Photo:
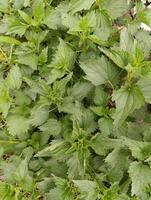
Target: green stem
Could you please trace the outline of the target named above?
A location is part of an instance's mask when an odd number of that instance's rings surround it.
[[[13,49],[14,45],[11,45],[10,53],[9,58],[10,63],[11,62],[13,51]]]
[[[7,56],[1,47],[0,46],[0,50],[2,54],[5,58],[8,63],[8,57]]]
[[[0,144],[16,144],[21,143],[19,141],[15,141],[9,140],[11,141],[0,140]]]
[[[114,87],[111,81],[109,79],[108,82],[114,91]]]

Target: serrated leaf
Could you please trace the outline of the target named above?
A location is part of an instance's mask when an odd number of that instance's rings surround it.
[[[114,82],[116,78],[118,75],[118,71],[115,66],[111,63],[103,56],[102,57],[98,57],[95,59],[90,59],[83,61],[80,62],[80,66],[84,71],[86,74],[86,79],[92,82],[92,84],[96,86],[110,82]]]
[[[151,150],[150,143],[146,142],[139,141],[128,139],[130,138],[124,138],[124,143],[128,146],[132,153],[132,156],[139,160],[143,160],[149,156],[151,152]]]
[[[12,89],[19,89],[22,83],[22,75],[19,67],[18,66],[14,66],[10,71],[7,77],[7,79],[8,87]]]
[[[21,91],[17,91],[15,97],[16,97],[15,101],[16,105],[21,105],[19,106],[24,105],[28,105],[32,102],[31,101],[30,97],[25,94],[25,93]]]
[[[138,81],[138,85],[144,97],[146,102],[149,103],[151,103],[151,93],[150,95],[151,87],[151,79],[149,78],[143,78]]]
[[[127,150],[125,149],[120,148],[116,148],[110,153],[109,153],[105,159],[105,163],[106,162],[113,168],[118,168],[120,170],[126,170],[129,166],[130,161],[129,158],[129,154]]]
[[[72,13],[73,13],[83,10],[83,9],[86,10],[90,9],[91,7],[95,1],[96,0],[72,0],[71,3],[70,9]]]
[[[21,184],[22,188],[26,191],[31,192],[32,190],[33,185],[34,187],[34,183],[31,176],[29,175],[28,166],[28,160],[26,158],[23,160],[21,160],[19,164],[12,173],[12,175],[14,178],[14,182],[16,182],[20,184]]]
[[[30,124],[34,126],[38,126],[44,123],[48,119],[49,115],[49,111],[47,107],[42,107],[42,108],[35,106],[31,111],[31,115],[29,121]]]
[[[80,81],[76,83],[71,89],[70,91],[69,89],[69,94],[74,97],[74,98],[78,100],[82,100],[92,91],[93,87],[93,85],[87,81]]]
[[[60,38],[59,45],[51,63],[50,67],[53,69],[59,70],[60,72],[64,74],[64,71],[69,70],[70,70],[72,66],[74,61],[74,57],[75,55],[72,49],[61,39]]]
[[[30,0],[14,0],[13,3],[13,8],[17,10],[22,8],[25,7],[30,6]]]
[[[0,1],[0,12],[7,12],[9,4],[9,1],[7,0],[2,0],[4,1]]]
[[[39,182],[38,181],[37,187],[41,192],[45,193],[49,192],[53,185],[53,180],[50,176],[50,178],[46,177],[47,178],[43,178],[45,179],[43,180]]]
[[[77,155],[75,152],[72,157],[67,161],[68,171],[68,176],[70,180],[71,178],[71,180],[76,177],[78,177],[79,173],[81,176],[83,172],[82,171],[80,167],[80,164],[78,158],[77,160]]]
[[[51,135],[55,136],[59,135],[59,134],[61,131],[61,125],[60,121],[56,121],[58,120],[51,118],[53,119],[49,119],[46,123],[39,127],[40,130],[44,132],[47,132]]]
[[[133,38],[130,34],[126,28],[124,28],[121,30],[120,37],[120,48],[125,51],[130,52],[132,51],[133,45]]]
[[[20,15],[27,24],[31,24],[31,20],[32,21],[30,17],[23,11],[22,10],[18,10],[18,11]]]
[[[99,190],[97,185],[96,182],[85,180],[75,180],[73,181],[76,186],[78,187],[81,192],[81,198],[79,199],[84,199],[82,198],[89,200],[95,200],[97,199],[99,194]]]
[[[38,56],[35,54],[34,54],[28,53],[30,54],[26,54],[22,56],[22,55],[19,56],[17,62],[18,60],[18,63],[30,66],[32,69],[36,70],[37,69],[38,61]]]
[[[18,21],[15,21],[13,22],[9,25],[7,33],[10,34],[14,34],[12,33],[19,35],[19,36],[23,36],[25,33],[28,27],[28,25],[26,24],[24,24]]]
[[[61,196],[63,200],[74,200],[74,193],[70,182],[68,182],[68,180],[58,177],[54,176],[55,184],[57,187],[59,191],[60,195]]]
[[[114,63],[118,66],[118,67],[123,68],[127,65],[127,54],[123,51],[119,51],[119,48],[117,52],[116,49],[110,49],[110,50],[106,48],[100,47],[99,46],[99,50],[104,54]]]
[[[113,133],[113,120],[109,118],[101,118],[98,122],[99,128],[103,135],[109,136],[110,135]]]
[[[7,200],[17,200],[15,199],[19,197],[19,193],[18,195],[16,191],[15,192],[15,187],[12,185],[2,181],[0,181],[0,188],[1,198],[4,199],[5,198]]]
[[[9,94],[9,93],[8,89],[3,86],[2,87],[1,89],[0,87],[0,112],[2,112],[4,117],[6,117],[10,108],[12,100]]]
[[[130,6],[129,5],[127,0],[115,0],[117,1],[111,0],[104,0],[101,6],[105,9],[106,9],[109,15],[112,19],[116,19],[116,18],[120,17],[127,12]]]
[[[0,36],[0,42],[11,44],[15,44],[18,45],[22,43],[18,40],[14,38],[7,36]]]
[[[48,48],[47,47],[43,49],[40,54],[39,57],[38,61],[42,64],[47,62],[48,58]]]
[[[44,16],[44,9],[45,5],[43,0],[35,0],[33,1],[32,10],[34,12],[32,12],[34,19],[36,23],[40,23]]]
[[[47,25],[50,29],[57,29],[60,25],[61,27],[61,17],[59,11],[54,9],[49,9],[49,7],[46,11],[46,12],[43,23]]]
[[[151,37],[149,33],[150,32],[148,32],[144,30],[141,30],[137,32],[136,37],[137,41],[138,41],[141,48],[146,56],[149,56],[151,42],[150,44],[150,37]]]
[[[120,90],[116,91],[114,91],[113,96],[113,100],[115,101],[116,105],[116,110],[114,116],[114,124],[116,127],[122,124],[124,121],[128,116],[131,113],[136,109],[138,109],[142,106],[144,105],[144,98],[141,92],[137,86],[133,86],[131,87],[127,86],[123,86]]]
[[[97,105],[102,106],[107,104],[109,99],[108,100],[108,95],[107,94],[103,89],[102,87],[96,87],[94,97],[94,103]]]
[[[17,115],[11,115],[13,116],[9,116],[7,119],[7,125],[9,132],[12,136],[19,136],[25,133],[29,130],[29,123],[27,119],[25,117]]]
[[[106,137],[100,133],[99,133],[93,137],[92,138],[90,146],[91,144],[91,146],[97,154],[102,155],[106,155],[107,152],[112,149],[118,145],[119,145],[119,141],[117,140],[116,140]]]
[[[103,116],[107,116],[108,112],[108,110],[103,107],[99,106],[91,106],[91,110],[97,115],[101,117]]]
[[[125,194],[124,193],[120,194],[119,189],[116,183],[112,185],[110,185],[112,186],[104,191],[104,196],[103,194],[102,200],[107,200],[111,198],[113,200],[130,200],[128,196]]]
[[[140,195],[144,193],[151,183],[151,171],[149,167],[150,166],[145,165],[140,162],[132,162],[132,164],[130,166],[129,170],[129,174],[131,178],[132,182],[132,187],[131,192],[132,190],[132,195],[140,196]]]
[[[47,192],[46,195],[46,200],[51,200],[49,199],[58,200],[62,200],[62,198],[61,194],[62,194],[58,188],[53,188],[55,189],[51,189],[48,194]]]
[[[105,45],[105,42],[113,32],[114,31],[112,27],[112,23],[110,18],[109,18],[107,14],[104,10],[99,10],[101,11],[97,12],[97,23],[96,27],[94,31],[94,37],[93,35],[94,40],[96,35],[96,40],[98,36],[98,40],[99,38],[101,43],[102,40],[102,44],[100,43],[101,46],[105,46],[103,45],[103,41]],[[91,37],[92,39],[92,36]],[[107,46],[107,43],[106,44]]]
[[[58,150],[61,151],[65,146],[66,148],[66,142],[65,142],[62,140],[53,140],[50,146],[49,146],[38,152],[38,154],[36,154],[36,156],[41,157],[45,157],[50,156],[51,153],[54,153],[58,151]]]

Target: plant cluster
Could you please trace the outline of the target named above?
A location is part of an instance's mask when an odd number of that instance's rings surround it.
[[[149,200],[151,196],[151,72],[151,37],[150,32],[142,28],[142,24],[151,28],[151,11],[149,7],[151,1],[131,0],[8,0],[0,0],[0,200],[138,200]]]

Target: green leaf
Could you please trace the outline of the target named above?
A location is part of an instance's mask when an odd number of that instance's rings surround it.
[[[20,8],[24,7],[24,1],[27,2],[25,1],[30,1],[28,0],[14,0],[13,3],[13,8],[17,10],[22,9]]]
[[[8,36],[0,36],[0,42],[11,44],[16,44],[17,45],[21,44],[19,40],[18,42],[18,40]]]
[[[30,0],[24,0],[24,7],[30,6]]]
[[[130,138],[124,138],[124,143],[128,146],[132,153],[132,156],[137,159],[139,160],[143,160],[149,156],[151,152],[151,150],[150,143],[146,142],[139,141],[128,139]]]
[[[127,0],[115,0],[117,1],[111,0],[103,0],[102,5],[101,3],[101,8],[104,9],[106,9],[107,12],[112,19],[116,19],[116,18],[120,17],[128,11],[130,7]]]
[[[23,189],[28,192],[30,192],[34,189],[32,189],[34,185],[34,183],[30,175],[29,176],[28,165],[28,160],[25,158],[26,159],[22,160],[15,170],[12,175],[14,178],[15,182],[16,182],[21,185],[22,189]]]
[[[20,15],[27,24],[31,24],[31,20],[32,21],[30,17],[23,11],[22,10],[18,10],[18,11]]]
[[[96,124],[94,120],[94,116],[92,111],[88,109],[81,108],[79,104],[77,104],[75,108],[76,111],[74,112],[73,113],[72,119],[75,124],[78,123],[78,124],[81,128],[89,133],[94,132],[96,129]]]
[[[1,87],[0,88],[0,112],[2,112],[3,116],[6,117],[10,108],[12,100],[10,96],[9,97],[9,93],[8,89],[3,86]]]
[[[26,96],[28,95],[23,92],[25,91],[17,91],[15,97],[16,97],[15,102],[16,105],[29,105],[31,102],[31,100],[29,96]]]
[[[62,198],[61,194],[62,194],[58,188],[53,188],[55,189],[51,189],[49,192],[49,193],[46,194],[46,200],[51,200],[49,199],[58,200],[62,200]]]
[[[58,44],[57,50],[50,65],[48,66],[54,70],[59,71],[62,76],[63,76],[66,71],[71,70],[74,63],[74,59],[75,55],[74,51],[61,39],[59,41],[59,46]]]
[[[129,169],[129,174],[131,178],[132,182],[132,187],[131,192],[132,190],[132,195],[134,195],[139,196],[145,192],[151,183],[151,171],[149,166],[145,165],[140,162],[132,162]]]
[[[150,39],[151,37],[149,33],[150,32],[148,32],[144,30],[141,30],[137,32],[136,36],[137,42],[138,40],[139,46],[140,46],[142,51],[143,51],[145,56],[149,56],[149,53],[151,48],[150,47],[151,43]]]
[[[111,139],[107,137],[106,137],[100,133],[96,134],[92,139],[91,142],[90,146],[91,144],[91,146],[97,154],[102,155],[106,155],[108,151],[112,149],[118,145],[119,145],[119,141],[117,139],[117,141],[113,139]]]
[[[71,180],[76,177],[78,177],[79,173],[81,176],[83,174],[83,170],[81,170],[80,165],[80,163],[78,159],[77,160],[77,155],[75,152],[72,157],[67,161],[68,171],[68,176],[70,180]]]
[[[23,36],[25,33],[28,27],[28,25],[20,22],[16,20],[16,21],[10,23],[10,25],[9,25],[7,33],[10,34],[18,34],[19,36]]]
[[[84,199],[82,198],[89,200],[95,200],[97,199],[99,195],[99,191],[97,183],[92,181],[84,180],[75,180],[73,181],[76,186],[78,187],[81,192],[81,198],[79,199]]]
[[[115,168],[119,170],[124,170],[128,169],[130,162],[129,158],[129,154],[127,150],[123,148],[124,149],[120,148],[116,148],[110,153],[109,153],[105,159],[105,162],[109,163],[107,164],[109,165],[113,168]]]
[[[130,34],[126,28],[124,28],[121,30],[120,37],[120,48],[125,51],[130,52],[132,51],[133,45],[133,38]]]
[[[102,200],[106,200],[110,199],[115,200],[130,200],[128,196],[125,194],[124,193],[120,194],[119,189],[116,183],[112,185],[111,186],[111,187],[105,190],[103,195]]]
[[[55,9],[49,9],[49,7],[46,11],[46,12],[43,23],[47,25],[50,29],[56,29],[61,26],[61,17],[59,11]]]
[[[42,124],[47,121],[47,120],[49,116],[49,111],[47,107],[43,107],[41,108],[37,106],[35,106],[31,111],[31,115],[29,121],[30,124],[34,126],[38,126]]]
[[[37,69],[38,61],[38,56],[36,54],[30,53],[29,54],[21,55],[19,56],[17,62],[18,60],[18,63],[26,65],[31,67],[32,69],[36,70]]]
[[[50,146],[49,146],[38,152],[39,153],[35,155],[38,157],[45,157],[50,156],[53,152],[54,154],[57,153],[59,151],[64,150],[64,149],[67,150],[68,148],[66,149],[66,147],[68,147],[67,143],[62,140],[53,140]]]
[[[93,39],[95,35],[97,38],[98,36],[98,39],[102,40],[102,43],[107,40],[108,40],[111,34],[113,33],[114,29],[112,27],[112,22],[110,18],[108,16],[104,10],[99,10],[101,11],[97,12],[97,26],[95,27]],[[101,46],[105,46],[104,45],[100,43]]]
[[[92,82],[92,84],[96,86],[110,82],[114,82],[117,78],[118,74],[118,71],[115,66],[111,63],[103,56],[102,57],[98,57],[94,59],[89,59],[80,62],[80,66],[84,71],[86,74],[86,79]]]
[[[66,92],[66,85],[68,84],[72,77],[72,73],[69,74],[60,80],[55,82],[54,81],[53,88],[52,87],[53,91],[56,95],[56,97],[61,98],[63,97],[65,92]]]
[[[0,12],[7,12],[8,11],[9,1],[7,0],[2,0],[4,1],[0,1]]]
[[[74,200],[74,195],[72,186],[68,180],[58,177],[54,176],[54,177],[56,188],[52,189],[54,190],[49,192],[51,192],[51,195],[53,191],[54,194],[54,191],[58,191],[58,193],[57,193],[59,198],[59,200],[61,196],[61,199],[66,200]]]
[[[21,87],[22,81],[22,75],[19,67],[18,66],[14,66],[10,71],[7,77],[8,87],[12,89],[19,89]]]
[[[80,101],[84,99],[92,90],[93,89],[93,85],[87,81],[80,81],[78,82],[70,89],[69,94],[70,95],[74,98]]]
[[[143,78],[138,81],[138,85],[144,97],[146,102],[149,103],[151,103],[151,93],[150,95],[151,87],[151,79],[149,78]]]
[[[40,130],[44,132],[47,132],[51,135],[55,136],[59,135],[59,134],[61,131],[61,123],[55,119],[51,118],[53,119],[49,119],[46,123],[39,127]]]
[[[108,102],[108,97],[107,93],[103,90],[103,88],[99,86],[100,87],[96,87],[94,97],[94,103],[99,106],[102,106],[107,104]]]
[[[27,159],[23,160],[22,160],[18,168],[18,170],[19,170],[17,174],[16,173],[17,177],[16,178],[21,180],[25,179],[28,173],[28,166]]]
[[[97,115],[101,117],[103,116],[107,116],[108,114],[108,110],[103,107],[99,106],[91,106],[91,110]]]
[[[28,43],[23,43],[20,47],[22,48],[22,52],[23,51],[27,54],[31,52],[34,52],[34,50],[36,54],[36,52],[41,53],[39,52],[43,49],[48,49],[48,45],[46,48],[42,48],[42,46],[40,49],[36,49],[39,51],[35,51],[35,47],[36,48],[43,42],[44,42],[48,33],[48,30],[43,30],[45,31],[40,30],[34,31],[34,29],[32,30],[28,30],[25,35],[26,39],[30,42]]]
[[[115,101],[116,105],[116,110],[114,116],[114,124],[116,127],[121,125],[128,116],[130,114],[136,109],[138,109],[142,106],[144,105],[144,98],[141,92],[137,86],[130,86],[132,87],[127,86],[123,86],[123,87],[116,91],[114,91],[113,96],[113,101]]]
[[[102,39],[102,36],[100,36],[100,32],[99,33],[97,32],[95,34],[91,35],[88,36],[88,38],[91,41],[96,44],[104,47],[107,47],[108,45],[107,42]],[[96,36],[95,34],[97,34]],[[101,40],[100,37],[101,37]],[[97,30],[96,30],[97,31]],[[103,38],[104,38],[104,37]]]
[[[7,121],[7,125],[9,133],[13,136],[19,136],[25,133],[29,130],[29,124],[28,119],[25,118],[25,117],[18,115],[10,115],[12,116],[8,116]]]
[[[85,10],[89,10],[95,1],[96,0],[73,0],[70,2],[71,6],[70,4],[70,9],[72,13],[75,13],[84,9]]]
[[[48,48],[44,48],[41,52],[39,56],[39,57],[38,61],[42,64],[47,62],[48,58]]]
[[[45,193],[49,192],[52,187],[53,183],[53,181],[51,177],[50,178],[46,177],[47,178],[43,178],[45,179],[43,180],[39,182],[38,181],[37,187],[40,191],[41,192]]]
[[[99,128],[102,134],[106,136],[110,136],[113,132],[113,120],[109,118],[101,118],[98,122]]]
[[[82,42],[89,38],[90,36],[91,31],[95,28],[97,19],[95,11],[90,11],[92,12],[89,12],[85,15],[82,17],[77,16],[79,15],[74,16],[70,14],[66,14],[68,13],[62,15],[62,21],[63,25],[67,27],[70,30],[67,32],[73,35],[75,35],[79,37],[80,37],[81,42]],[[80,32],[84,32],[83,33],[81,36]]]
[[[17,194],[16,190],[15,192],[15,187],[12,185],[5,182],[0,181],[0,189],[1,197],[2,199],[11,200],[16,200],[16,198],[19,198],[20,194]]]
[[[33,1],[32,10],[33,12],[32,13],[36,24],[41,22],[44,16],[44,9],[45,5],[43,0],[35,0]]]
[[[119,49],[115,49],[115,48],[109,50],[109,49],[101,47],[99,47],[99,50],[104,54],[114,63],[118,66],[118,67],[123,68],[126,66],[127,66],[128,62],[127,64],[127,54],[123,51],[120,50],[119,52]]]

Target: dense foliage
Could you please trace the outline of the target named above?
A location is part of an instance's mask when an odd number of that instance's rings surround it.
[[[150,31],[142,29],[143,26],[151,27],[151,11],[148,7],[151,1],[142,2],[141,0],[59,0],[0,0],[0,138],[0,200],[123,200],[149,200],[151,196],[151,112],[150,106],[151,102],[151,63],[150,59],[151,41]]]

